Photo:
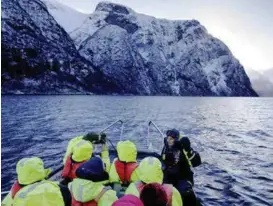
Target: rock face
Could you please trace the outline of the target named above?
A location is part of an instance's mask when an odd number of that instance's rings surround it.
[[[46,4],[38,0],[2,0],[2,93],[84,93],[88,92],[97,93],[108,93],[147,95],[185,95],[208,96],[257,96],[256,92],[252,88],[244,69],[222,42],[208,34],[205,28],[197,20],[185,21],[171,21],[152,17],[136,13],[131,9],[121,5],[105,2],[99,3],[94,13],[90,15],[79,28],[69,34],[55,20],[47,10]],[[72,19],[71,14],[67,19]]]
[[[219,40],[209,35],[204,27],[197,20],[185,21],[172,21],[163,19],[159,19],[141,14],[135,12],[131,9],[121,5],[105,2],[98,4],[94,13],[89,16],[89,21],[86,20],[84,24],[78,29],[70,34],[79,49],[80,54],[86,59],[102,69],[104,74],[111,78],[125,91],[135,94],[154,95],[189,95],[212,96],[216,95],[225,96],[256,96],[256,92],[252,88],[249,80],[242,66],[225,45]]]
[[[115,85],[111,85],[110,80],[104,79],[102,72],[93,67],[90,62],[87,61],[80,56],[70,36],[65,32],[48,12],[46,6],[41,1],[35,0],[2,0],[2,15],[1,13],[2,26],[1,30],[2,34],[2,86],[2,93],[26,93],[30,94],[41,93],[74,93],[97,92],[103,92],[107,91],[109,87],[115,88]]]

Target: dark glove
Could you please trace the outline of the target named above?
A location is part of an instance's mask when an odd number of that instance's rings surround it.
[[[184,150],[188,152],[189,151],[191,150],[191,145],[190,141],[188,137],[183,137],[180,141],[180,142],[182,145]]]
[[[100,135],[94,132],[90,132],[86,134],[83,138],[83,139],[92,142],[90,143],[99,144],[104,144],[106,141],[106,134],[104,133],[100,134]]]
[[[93,132],[90,132],[86,134],[83,138],[83,140],[90,141],[91,143],[95,141],[98,141],[99,139],[99,135],[97,133]]]

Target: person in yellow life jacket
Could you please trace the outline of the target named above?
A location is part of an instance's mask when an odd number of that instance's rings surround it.
[[[102,181],[108,180],[109,176],[105,169],[103,161],[98,157],[94,157],[89,160],[80,166],[76,171],[77,178],[74,179],[68,186],[72,196],[72,205],[75,206],[97,206],[95,205],[102,206],[111,206],[113,202],[117,200],[116,192],[110,188],[104,186]]]
[[[63,159],[63,164],[65,165],[67,159],[71,154],[73,150],[74,146],[76,146],[79,141],[84,140],[88,141],[93,144],[98,144],[98,143],[103,145],[103,149],[101,152],[101,157],[104,162],[106,165],[107,171],[111,170],[110,169],[110,161],[108,148],[106,144],[106,133],[98,134],[94,132],[90,132],[85,135],[79,136],[74,138],[69,141],[64,158]]]
[[[45,180],[51,171],[50,169],[44,169],[44,165],[42,160],[36,156],[31,158],[24,158],[19,161],[16,166],[17,178],[18,178],[13,185],[10,192],[3,201],[0,205],[9,206],[19,206],[36,205],[63,206],[63,205],[67,206],[71,204],[71,196],[69,191],[67,187],[53,183],[55,182]]]
[[[163,180],[163,173],[161,168],[162,166],[160,160],[154,157],[145,157],[140,163],[138,169],[139,167],[139,173],[140,181],[133,183],[130,184],[125,193],[126,194],[131,194],[136,196],[139,197],[142,190],[145,185],[151,183],[157,183],[162,184]],[[171,202],[170,206],[182,206],[183,204],[181,197],[177,189],[172,186],[173,185],[163,184],[164,189],[168,196],[168,200]]]
[[[71,153],[67,158],[62,172],[61,175],[63,179],[64,177],[64,181],[61,182],[64,184],[66,184],[76,178],[76,172],[77,168],[92,157],[93,149],[92,143],[83,139],[79,141],[73,146]]]
[[[112,183],[120,183],[123,185],[127,185],[127,187],[129,183],[134,182],[140,180],[139,178],[138,171],[138,164],[136,159],[137,157],[137,150],[136,146],[133,142],[129,141],[121,141],[117,144],[117,148],[118,158],[114,159],[114,160],[111,166],[109,174],[109,181]]]

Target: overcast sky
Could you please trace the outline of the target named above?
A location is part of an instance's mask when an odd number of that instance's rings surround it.
[[[208,32],[217,37],[226,43],[234,54],[246,68],[250,68],[261,71],[273,67],[273,0],[110,0],[110,1],[122,4],[130,7],[137,12],[161,18],[172,19],[196,19],[207,28]],[[100,0],[59,0],[60,2],[80,11],[86,13],[92,13]]]

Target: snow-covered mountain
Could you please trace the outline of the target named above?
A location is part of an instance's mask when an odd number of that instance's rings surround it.
[[[227,47],[219,40],[209,35],[204,27],[197,20],[171,21],[164,19],[158,19],[138,13],[127,7],[107,2],[103,2],[98,4],[94,13],[89,15],[82,25],[68,35],[64,25],[60,26],[47,9],[51,7],[49,0],[45,3],[38,0],[2,0],[2,93],[20,92],[29,93],[82,93],[87,92],[150,95],[185,95],[212,96],[216,95],[223,96],[256,96],[242,65],[233,56]],[[57,9],[58,16],[65,15],[68,23],[74,16],[67,17],[67,11],[62,13]]]
[[[88,17],[88,14],[85,14],[71,8],[61,3],[56,0],[42,0],[46,5],[49,12],[60,25],[65,29],[67,33],[69,33],[81,26]]]
[[[163,19],[159,19],[149,16],[137,13],[128,7],[108,2],[102,2],[97,5],[95,12],[91,14],[81,27],[73,31],[70,35],[75,42],[81,55],[98,67],[102,69],[104,74],[115,81],[117,85],[122,88],[122,92],[150,95],[158,94],[165,95],[194,95],[249,96],[256,95],[245,72],[243,67],[239,62],[232,54],[226,45],[219,40],[210,35],[202,25],[196,20],[174,21]]]
[[[2,67],[1,76],[2,80],[1,93],[68,93],[100,92],[107,92],[110,86],[111,91],[116,87],[110,80],[106,79],[100,70],[92,66],[92,64],[80,56],[70,36],[65,32],[48,12],[45,4],[38,0],[2,0],[2,9],[1,18],[2,24],[1,30],[2,36],[1,40],[2,50],[1,54],[2,60]]]
[[[246,71],[249,77],[253,88],[259,95],[260,96],[273,96],[273,82],[271,82],[267,76],[256,71],[248,68]]]

